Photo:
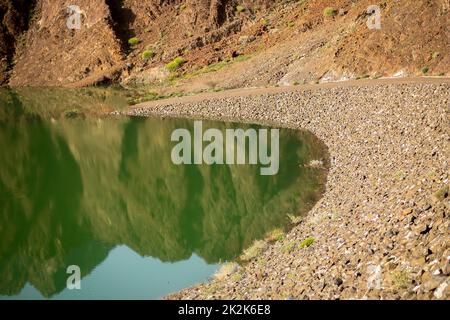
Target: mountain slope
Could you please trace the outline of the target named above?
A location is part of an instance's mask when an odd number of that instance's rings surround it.
[[[15,38],[22,41],[7,41],[7,46],[0,47],[1,71],[0,81],[9,77],[8,68],[13,70],[9,83],[13,86],[32,85],[63,85],[84,86],[104,82],[143,83],[152,85],[183,76],[190,79],[177,84],[181,90],[286,84],[363,77],[373,77],[398,75],[447,75],[450,68],[449,2],[445,0],[396,1],[379,3],[381,18],[381,30],[370,30],[365,23],[374,15],[366,10],[374,2],[370,0],[307,1],[269,0],[248,1],[244,0],[154,0],[148,1],[126,0],[104,0],[93,2],[86,0],[61,0],[51,1],[37,0],[33,18],[26,17],[28,8],[21,8],[20,17],[25,21],[31,20],[29,31],[20,35],[25,28],[21,26]],[[66,8],[70,5],[80,6],[82,24],[80,30],[69,30],[66,25],[70,15]],[[165,65],[177,57],[183,57],[184,63],[176,70],[170,73]],[[221,69],[218,76],[199,72],[203,67],[212,65],[214,71]],[[232,63],[239,54],[252,57],[243,64]],[[0,29],[0,37],[12,38],[3,25]],[[127,42],[134,37],[138,43],[131,45]],[[15,47],[16,51],[13,65],[11,56]],[[0,4],[0,13],[5,17],[4,10]],[[11,1],[1,0],[6,3],[11,7]]]

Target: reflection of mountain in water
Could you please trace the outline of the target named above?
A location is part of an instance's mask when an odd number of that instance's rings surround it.
[[[79,115],[90,114],[103,114],[110,111],[122,109],[128,105],[127,98],[128,93],[122,89],[113,87],[103,88],[104,87],[88,88],[58,88],[58,87],[42,89],[38,89],[30,87],[25,87],[12,90],[0,89],[0,119],[5,120],[5,116],[9,113],[15,113],[20,108],[23,115],[37,115],[47,118],[61,118],[66,112],[71,113],[75,112]],[[4,107],[9,105],[9,108]]]
[[[0,111],[0,245],[0,294],[7,295],[17,294],[28,281],[47,297],[65,288],[66,267],[71,264],[79,264],[84,276],[105,259],[112,246],[125,244],[143,256],[152,256],[164,261],[177,261],[189,258],[194,252],[211,263],[236,257],[245,247],[268,231],[285,223],[287,213],[298,212],[305,213],[317,201],[323,188],[324,173],[298,166],[312,159],[325,158],[323,146],[310,134],[282,130],[280,136],[280,170],[277,176],[260,176],[258,166],[174,166],[170,159],[171,148],[170,137],[173,130],[180,127],[191,128],[193,123],[187,120],[133,119],[99,119],[46,121],[35,114],[24,113],[23,96],[10,95],[2,100]],[[223,129],[237,125],[205,122],[203,126]]]

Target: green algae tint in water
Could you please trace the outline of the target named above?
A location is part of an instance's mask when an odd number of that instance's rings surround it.
[[[263,238],[268,231],[288,225],[287,214],[305,214],[322,195],[327,171],[308,167],[310,160],[322,159],[327,163],[326,148],[312,134],[284,129],[280,130],[280,169],[276,176],[261,176],[259,165],[174,165],[171,160],[171,150],[176,143],[171,142],[171,133],[178,128],[193,130],[193,121],[176,119],[98,118],[83,115],[116,108],[123,97],[116,92],[105,89],[81,91],[25,89],[21,91],[0,91],[0,299],[156,299],[175,291],[208,280],[223,261],[235,259],[255,240]],[[79,265],[82,275],[81,290],[69,290],[66,286],[69,265]],[[216,128],[223,131],[227,128],[258,129],[260,126],[217,122],[203,122],[204,128]]]

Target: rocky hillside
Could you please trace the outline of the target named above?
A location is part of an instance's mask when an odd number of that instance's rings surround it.
[[[155,84],[171,80],[170,87],[174,87],[173,79],[182,80],[176,83],[180,90],[188,90],[245,86],[287,84],[348,78],[402,75],[448,75],[450,64],[449,0],[433,0],[376,2],[369,0],[310,1],[306,0],[220,0],[99,0],[94,2],[86,0],[38,0],[34,1],[0,0],[0,84],[8,83],[12,86],[39,85],[57,86],[61,85],[84,86],[98,83],[113,82]],[[380,7],[381,29],[370,30],[365,23],[376,13],[366,11],[373,3]],[[67,9],[71,4],[79,7],[80,29],[69,29],[66,24],[75,14]],[[167,64],[178,57],[178,62],[167,69]],[[210,71],[218,71],[220,76],[211,76]]]
[[[17,0],[14,1],[10,0],[0,0],[0,85],[6,83],[9,76],[9,73],[12,65],[16,42],[22,39],[27,28],[35,1]]]

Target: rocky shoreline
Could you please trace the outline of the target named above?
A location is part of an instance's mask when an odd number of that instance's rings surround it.
[[[324,196],[303,220],[296,225],[283,239],[270,245],[262,253],[245,265],[234,268],[225,276],[171,295],[169,299],[437,299],[450,299],[450,238],[449,199],[450,84],[447,80],[439,84],[425,83],[397,84],[386,84],[340,87],[232,97],[184,103],[141,105],[126,111],[127,115],[207,118],[213,120],[232,119],[247,122],[263,123],[283,127],[308,129],[322,139],[329,148],[331,164]],[[315,241],[309,246],[300,245],[309,237]]]

